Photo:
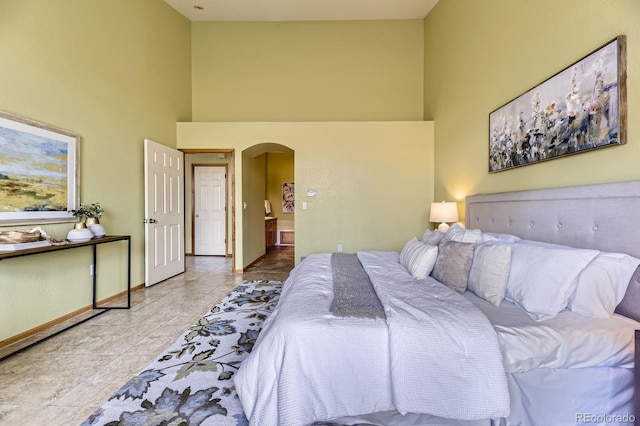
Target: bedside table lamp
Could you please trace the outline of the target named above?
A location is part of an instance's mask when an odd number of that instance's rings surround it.
[[[441,222],[437,229],[444,234],[449,229],[449,225],[445,222],[458,222],[458,217],[457,202],[447,202],[443,201],[441,202],[437,202],[431,203],[430,217],[430,221],[435,223]]]

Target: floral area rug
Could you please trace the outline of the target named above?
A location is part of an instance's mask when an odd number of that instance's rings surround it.
[[[225,425],[242,426],[248,424],[234,386],[233,377],[242,361],[252,349],[264,321],[277,305],[282,284],[278,281],[247,281],[235,289],[141,372],[130,380],[91,416],[83,422],[82,426],[105,425],[109,426],[122,425]]]

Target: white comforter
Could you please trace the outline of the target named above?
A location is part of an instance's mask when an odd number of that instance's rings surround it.
[[[497,333],[503,355],[503,364],[507,373],[521,373],[541,368],[564,369],[603,367],[619,367],[632,369],[634,365],[634,330],[640,329],[640,323],[615,313],[611,318],[589,318],[564,309],[555,318],[543,321],[534,321],[520,308],[511,302],[505,300],[498,308],[468,292],[463,295],[484,313],[493,325]]]
[[[236,388],[251,425],[304,425],[317,421],[380,411],[421,412],[443,417],[463,419],[480,419],[506,417],[510,411],[506,376],[496,335],[488,320],[466,299],[431,278],[415,281],[398,260],[398,252],[365,252],[359,256],[385,309],[387,321],[355,318],[336,318],[328,311],[332,298],[332,275],[329,254],[310,256],[292,272],[284,287],[279,305],[267,320],[252,352],[243,363],[235,378]]]

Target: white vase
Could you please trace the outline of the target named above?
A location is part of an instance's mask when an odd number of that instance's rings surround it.
[[[87,225],[89,229],[95,237],[103,237],[105,234],[105,230],[103,226],[101,224],[97,223],[98,224],[89,224]]]
[[[94,237],[94,235],[92,231],[86,227],[85,223],[80,223],[75,226],[85,226],[83,227],[77,227],[69,231],[67,236],[67,240],[74,242],[83,242],[88,241]]]

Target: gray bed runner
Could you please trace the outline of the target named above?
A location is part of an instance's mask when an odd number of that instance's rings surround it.
[[[368,275],[362,266],[356,254],[333,253],[331,263],[333,274],[333,283],[334,297],[330,309],[335,316],[346,317],[369,318],[373,319],[378,318],[385,318],[384,310],[372,285]]]

